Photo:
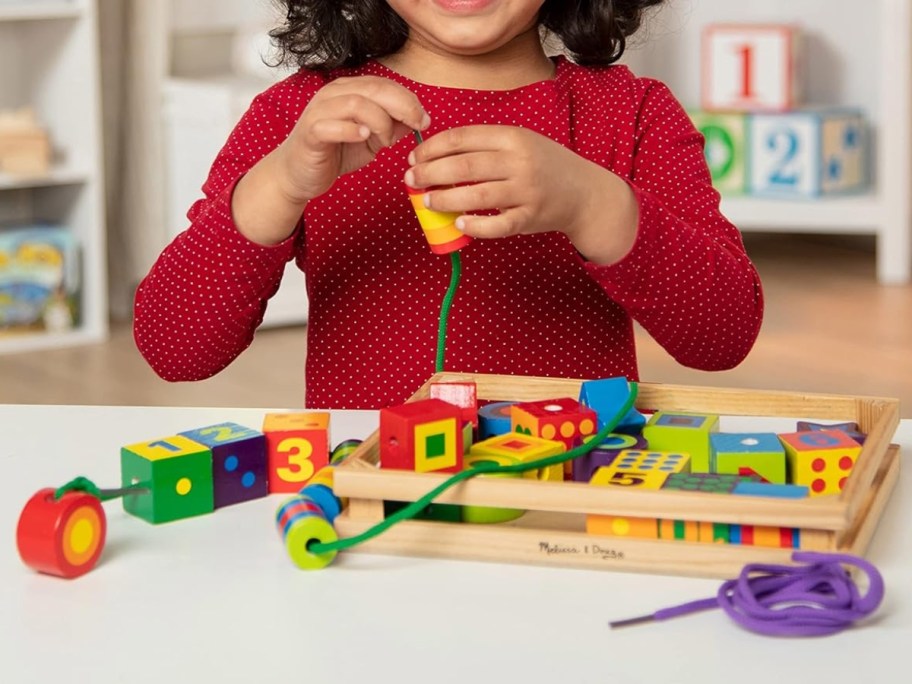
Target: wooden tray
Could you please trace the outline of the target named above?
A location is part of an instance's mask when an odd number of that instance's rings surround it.
[[[517,508],[529,511],[516,521],[494,525],[405,520],[353,551],[723,578],[735,577],[746,563],[789,563],[793,549],[588,535],[585,531],[586,513],[801,528],[801,549],[864,554],[900,473],[899,448],[890,442],[899,423],[899,402],[895,399],[651,384],[640,383],[636,406],[643,410],[688,411],[730,416],[756,416],[857,423],[867,439],[841,494],[800,500],[661,490],[633,491],[617,488],[598,488],[584,483],[477,477],[452,487],[435,500],[442,503]],[[355,536],[384,519],[384,500],[414,502],[449,476],[377,469],[380,433],[376,431],[335,471],[334,492],[350,502],[334,524],[341,537]],[[581,380],[454,373],[440,373],[432,377],[410,400],[426,398],[432,382],[475,380],[480,401],[533,401],[579,395]]]

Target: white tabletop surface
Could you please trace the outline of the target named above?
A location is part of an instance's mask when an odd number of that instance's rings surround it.
[[[295,568],[285,554],[273,522],[278,496],[217,510],[210,515],[154,527],[124,513],[119,502],[105,503],[109,539],[96,569],[70,582],[32,572],[18,559],[14,539],[19,511],[33,492],[85,474],[101,486],[119,485],[119,447],[226,420],[258,428],[264,410],[109,407],[0,406],[0,523],[8,542],[0,546],[0,683],[29,682],[517,682],[680,683],[907,682],[912,633],[912,482],[902,476],[867,557],[882,570],[888,592],[876,617],[845,633],[814,639],[768,638],[742,630],[719,611],[621,630],[609,630],[607,621],[638,615],[715,593],[719,582],[675,577],[343,553],[325,571],[305,572]],[[375,413],[333,412],[332,442],[367,436],[376,426]],[[907,454],[912,452],[912,421],[905,421],[895,438]],[[754,423],[725,426],[725,430],[750,429]]]

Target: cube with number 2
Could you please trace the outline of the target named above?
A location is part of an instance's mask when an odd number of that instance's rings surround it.
[[[852,110],[830,109],[808,109],[785,114],[759,114],[752,117],[749,159],[750,169],[749,175],[751,194],[786,197],[807,197],[854,192],[867,187],[867,156],[866,129],[862,113]]]
[[[266,496],[268,492],[267,467],[265,436],[261,433],[233,422],[226,422],[179,433],[183,436],[209,447],[212,453],[212,468],[214,492],[214,506],[217,508]]]

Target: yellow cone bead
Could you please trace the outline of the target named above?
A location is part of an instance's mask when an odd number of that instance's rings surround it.
[[[431,249],[436,254],[446,254],[460,249],[471,242],[471,238],[460,231],[454,224],[461,214],[434,211],[424,206],[424,196],[427,192],[406,186],[407,190],[420,225]]]

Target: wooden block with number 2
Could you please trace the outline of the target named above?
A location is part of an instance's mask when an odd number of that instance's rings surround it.
[[[263,431],[266,437],[268,464],[269,471],[268,478],[270,493],[290,493],[297,492],[306,485],[316,472],[328,464],[329,460],[330,426],[330,414],[326,412],[309,412],[305,413],[271,413],[264,416]]]

